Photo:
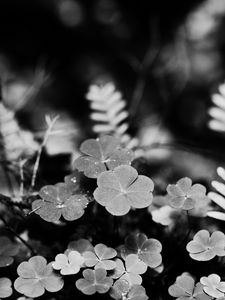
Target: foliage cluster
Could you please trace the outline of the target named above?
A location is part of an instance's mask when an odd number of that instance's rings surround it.
[[[72,295],[77,295],[82,299],[94,294],[118,300],[177,299],[202,300],[225,299],[225,281],[223,281],[223,265],[225,254],[225,234],[212,224],[208,229],[204,228],[205,218],[224,220],[224,213],[217,210],[219,206],[225,209],[225,184],[215,181],[211,183],[217,192],[207,192],[206,187],[199,183],[193,183],[189,177],[180,178],[176,183],[168,184],[164,192],[159,192],[156,185],[150,177],[138,173],[138,165],[139,153],[135,147],[130,147],[130,139],[122,140],[119,136],[104,134],[95,139],[87,139],[80,146],[81,155],[73,162],[74,172],[64,178],[63,182],[36,187],[35,183],[37,170],[35,166],[30,188],[25,188],[19,198],[10,198],[1,194],[0,199],[2,205],[0,219],[5,230],[0,237],[0,266],[3,275],[0,279],[0,298],[15,297],[19,299],[31,299],[39,297],[43,299],[52,299],[51,293],[57,293],[57,299],[65,299]],[[46,121],[50,129],[56,120],[47,117]],[[219,167],[218,174],[225,181],[225,170]],[[207,264],[192,275],[192,270],[201,264]],[[181,263],[184,258],[188,260],[188,266]],[[27,229],[23,231],[17,227],[22,225]],[[40,161],[41,149],[36,159]],[[40,236],[44,233],[49,241]]]

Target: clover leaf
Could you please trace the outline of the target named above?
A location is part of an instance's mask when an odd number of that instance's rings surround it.
[[[197,232],[193,238],[193,240],[188,243],[186,247],[187,251],[188,251],[191,258],[200,261],[206,261],[210,260],[216,256],[225,256],[225,236],[222,232],[218,231],[213,232],[210,238],[210,233],[206,230],[201,230]]]
[[[71,192],[73,194],[77,192],[79,188],[79,178],[77,173],[79,172],[74,172],[73,173],[64,177],[64,181],[67,187]]]
[[[173,220],[172,216],[174,213],[174,209],[167,205],[161,207],[157,209],[155,209],[150,211],[152,216],[152,220],[156,223],[160,224],[164,226],[168,226],[172,224],[174,220]]]
[[[131,161],[134,159],[134,155],[132,151],[127,149],[120,149],[120,141],[116,138],[112,136],[105,135],[96,140],[94,139],[89,139],[85,141],[81,144],[80,150],[84,155],[76,159],[74,163],[74,167],[80,171],[84,172],[85,175],[90,178],[96,178],[103,172],[107,170],[112,170],[116,167],[123,165],[130,165]]]
[[[62,289],[64,283],[62,279],[54,273],[54,271],[52,267],[52,263],[47,264],[47,262],[45,258],[41,256],[34,256],[29,259],[28,262],[23,262],[18,266],[17,271],[19,277],[15,280],[14,285],[15,289],[20,293],[25,295],[25,296],[34,298],[43,295],[46,290],[50,292],[56,292]]]
[[[91,244],[89,240],[85,239],[80,239],[76,241],[71,241],[68,246],[68,249],[65,251],[68,252],[74,250],[80,252],[78,253],[82,254],[86,251],[89,251],[94,252],[94,248],[92,244]]]
[[[16,244],[12,243],[8,237],[2,236],[4,237],[0,237],[0,267],[4,267],[8,266],[12,264],[14,260],[13,257],[14,256],[18,253],[19,249],[19,246]]]
[[[87,295],[92,295],[96,293],[96,292],[102,294],[108,292],[108,291],[111,287],[113,283],[113,279],[109,277],[107,277],[107,273],[105,269],[97,269],[95,270],[87,269],[83,271],[83,278],[76,281],[76,286],[78,290]]]
[[[211,299],[209,296],[204,293],[203,289],[203,285],[200,283],[195,284],[195,282],[193,278],[189,275],[184,273],[176,278],[176,282],[174,284],[169,287],[168,291],[171,296],[176,298],[178,300],[195,300],[193,299],[200,300],[207,300]]]
[[[62,215],[67,221],[73,221],[79,218],[84,214],[84,210],[88,204],[88,200],[85,195],[77,194],[73,195],[71,189],[64,183],[59,183],[55,185],[49,185],[45,186],[40,190],[39,194],[42,200],[35,200],[32,204],[32,208],[40,217],[46,221],[51,222],[55,222],[59,220]]]
[[[216,274],[212,274],[207,277],[201,277],[200,281],[203,286],[203,289],[209,296],[217,298],[222,297],[224,296],[225,290],[225,282],[221,282],[221,277]]]
[[[124,295],[126,295],[128,292],[130,288],[130,287],[129,283],[125,280],[118,279],[120,280],[116,280],[110,291],[110,296],[114,299],[118,300],[123,299]]]
[[[175,223],[176,217],[176,216],[178,213],[178,211],[168,205],[168,195],[165,196],[155,196],[154,195],[152,204],[148,207],[148,211],[151,215],[152,216],[152,220],[156,223],[158,223],[164,226],[174,225],[172,224]]]
[[[121,259],[117,259],[115,260],[116,264],[116,267],[112,276],[112,278],[123,280],[125,280],[131,285],[136,285],[134,284],[140,285],[142,282],[142,277],[139,275],[145,273],[147,269],[147,267],[145,263],[139,259],[138,255],[134,254],[129,254],[125,259],[125,266]]]
[[[66,275],[77,274],[80,270],[80,269],[84,262],[84,259],[79,252],[75,251],[70,251],[68,254],[68,256],[64,254],[59,254],[55,257],[55,261],[52,263],[52,267],[56,270],[60,270],[60,272],[62,275]]]
[[[3,277],[1,278],[0,279],[0,298],[6,298],[12,295],[13,291],[12,290],[12,283],[10,279]]]
[[[211,202],[207,194],[207,197],[201,198],[203,199],[198,199],[195,204],[195,207],[189,211],[190,216],[199,217],[206,217],[208,215],[208,211],[211,210]]]
[[[106,270],[111,270],[115,268],[116,266],[115,262],[110,259],[114,258],[117,254],[117,251],[112,248],[108,247],[103,244],[97,244],[94,248],[94,252],[88,251],[84,252],[83,255],[85,261],[85,265],[88,267],[95,267],[95,269],[102,268]]]
[[[130,286],[128,282],[125,280],[120,280],[120,279],[116,281],[110,291],[110,295],[113,299],[120,300],[124,299],[135,300],[145,300],[149,299],[147,295],[144,287],[140,285],[136,285]]]
[[[131,207],[136,208],[144,208],[150,205],[152,201],[152,193],[154,185],[151,179],[147,177],[142,175],[138,175],[137,170],[130,166],[123,165],[116,168],[112,171],[108,171],[104,172],[98,177],[97,182],[98,188],[94,192],[94,197],[97,202],[103,206],[105,206],[107,211],[113,215],[119,216],[124,215],[128,213]]]
[[[130,300],[147,300],[149,299],[147,295],[146,296],[146,291],[144,287],[140,285],[132,285],[125,299]]]
[[[137,233],[139,234],[132,234],[128,236],[125,240],[125,248],[124,246],[125,255],[132,254],[137,254],[140,260],[144,262],[148,267],[154,268],[158,267],[162,262],[162,257],[160,253],[162,250],[162,246],[160,242],[158,240],[154,239],[148,239],[146,235],[142,233]]]
[[[188,210],[193,209],[198,201],[202,201],[202,199],[207,198],[206,193],[206,189],[203,185],[199,184],[196,184],[192,185],[192,181],[191,179],[186,177],[179,180],[176,184],[172,184],[168,185],[167,190],[169,198],[169,203],[171,207],[178,209]]]

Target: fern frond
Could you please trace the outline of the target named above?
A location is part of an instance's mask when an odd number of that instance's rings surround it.
[[[129,113],[125,110],[126,104],[125,100],[122,98],[122,94],[118,91],[116,89],[115,85],[111,82],[101,86],[97,85],[91,85],[87,94],[86,97],[90,102],[90,107],[93,111],[89,117],[96,123],[93,127],[93,131],[98,135],[105,134],[112,134],[120,138],[121,142],[130,148],[136,146],[136,141],[130,137],[127,133],[129,126],[127,120]]]
[[[212,185],[217,192],[210,192],[208,193],[208,197],[215,203],[219,206],[224,210],[225,210],[225,184],[217,181],[212,181]],[[225,213],[223,212],[215,211],[211,211],[207,213],[208,216],[213,218],[225,221]],[[221,167],[220,167],[218,168],[217,169],[217,173],[219,177],[221,177],[222,180],[225,181],[225,169]]]
[[[214,105],[214,107],[211,107],[208,112],[212,119],[210,120],[208,124],[209,128],[215,131],[221,132],[225,132],[225,83],[219,86],[219,93],[213,94],[212,97],[212,101]]]

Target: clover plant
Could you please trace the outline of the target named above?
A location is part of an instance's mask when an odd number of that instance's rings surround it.
[[[53,292],[55,299],[70,299],[69,296],[79,299],[93,298],[105,294],[103,299],[130,300],[164,299],[195,300],[225,299],[224,269],[225,245],[225,234],[216,226],[205,229],[203,219],[216,211],[211,211],[213,205],[210,201],[210,197],[224,209],[223,198],[217,194],[206,194],[206,187],[199,183],[193,183],[189,177],[177,178],[177,183],[171,183],[162,191],[148,174],[141,174],[138,166],[136,153],[126,147],[126,143],[117,137],[110,135],[102,135],[95,139],[88,139],[81,144],[81,154],[73,163],[75,170],[60,182],[42,185],[35,190],[29,189],[20,202],[11,202],[10,197],[2,196],[3,204],[10,208],[0,220],[10,234],[0,235],[0,267],[6,275],[9,268],[17,268],[18,278],[6,276],[0,278],[0,299],[12,296],[16,299],[54,299],[50,296]],[[37,223],[41,234],[49,235],[46,240],[34,235],[32,230],[24,230],[18,226],[20,219],[29,221],[32,229]],[[214,259],[214,263],[203,268],[202,274],[197,264],[203,264]],[[218,192],[224,192],[224,186],[213,183]],[[12,213],[18,215],[14,225],[8,215]],[[192,267],[197,270],[193,276],[188,272]],[[40,248],[49,250],[45,254],[40,254]],[[184,258],[188,260],[188,264],[182,265]],[[211,269],[215,269],[215,273],[208,274]],[[221,178],[225,178],[223,173]]]

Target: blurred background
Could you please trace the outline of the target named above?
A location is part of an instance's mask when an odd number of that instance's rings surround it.
[[[209,117],[208,110],[212,106],[211,95],[218,92],[218,86],[225,81],[225,0],[183,1],[144,0],[140,1],[132,0],[31,0],[0,0],[0,68],[2,99],[4,106],[14,112],[20,127],[32,133],[37,141],[42,138],[46,127],[44,115],[61,115],[57,125],[62,134],[51,138],[46,148],[47,155],[51,156],[53,163],[48,162],[48,169],[42,172],[53,181],[49,174],[55,170],[55,161],[65,163],[64,156],[72,154],[76,157],[80,142],[89,137],[95,137],[89,116],[90,112],[89,104],[85,97],[90,85],[112,81],[126,100],[129,114],[130,134],[139,138],[139,143],[146,151],[141,166],[144,172],[154,176],[154,166],[158,170],[154,180],[162,182],[162,173],[165,181],[177,179],[181,175],[187,175],[196,180],[201,180],[207,183],[215,174],[216,166],[225,164],[225,134],[208,128]]]

